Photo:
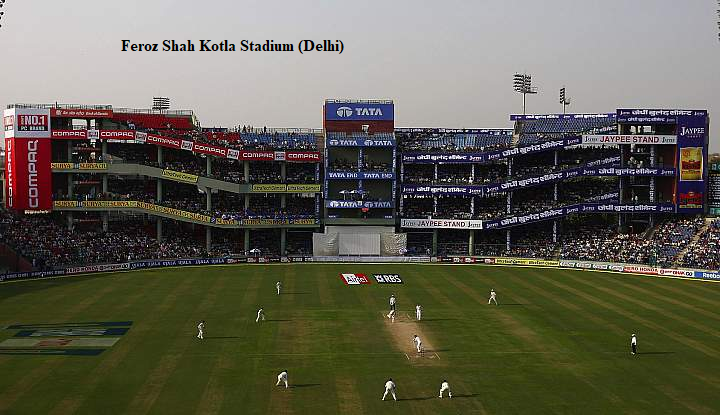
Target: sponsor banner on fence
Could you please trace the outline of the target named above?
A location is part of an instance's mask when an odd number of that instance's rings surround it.
[[[556,267],[560,265],[559,261],[553,260],[530,259],[524,258],[513,258],[495,257],[494,260],[494,264],[499,265],[516,265],[535,266],[539,266]]]
[[[366,275],[362,274],[344,273],[340,274],[341,278],[346,285],[367,285],[371,284],[371,281]]]
[[[147,142],[147,133],[143,132],[136,132],[135,138],[135,142],[137,143],[141,143],[143,144]]]
[[[582,135],[582,144],[601,144],[605,145],[622,144],[643,144],[650,145],[677,144],[677,137],[673,135],[643,135],[640,134],[636,135]]]
[[[88,138],[92,139],[96,137],[101,140],[107,140],[108,142],[135,143],[135,130],[92,130],[88,132]]]
[[[212,145],[203,143],[194,142],[192,149],[193,152],[225,158],[227,155],[227,148]],[[183,141],[181,147],[184,143]]]
[[[720,273],[715,272],[699,271],[695,271],[694,274],[694,278],[709,280],[720,280]]]
[[[87,130],[53,130],[51,133],[51,138],[61,140],[84,140],[88,139],[88,134]]]
[[[179,149],[182,147],[182,140],[177,138],[166,137],[153,134],[146,134],[146,143],[151,144],[158,145],[164,147]]]
[[[334,171],[327,172],[327,179],[336,179],[359,180],[395,180],[395,174],[391,172],[350,172]]]
[[[51,163],[51,168],[54,169],[70,170],[75,168],[75,164],[73,163]]]
[[[623,268],[623,272],[640,274],[653,275],[658,275],[658,269],[654,267],[638,265],[624,265]]]
[[[401,278],[398,274],[374,274],[373,276],[377,283],[380,284],[403,284],[403,282]]]
[[[76,167],[80,170],[107,170],[109,164],[105,163],[78,163]]]
[[[80,203],[80,207],[89,208],[134,208],[138,207],[139,202],[135,201],[84,201]]]
[[[287,151],[285,155],[285,160],[289,162],[306,162],[315,163],[321,161],[321,156],[319,152],[311,152],[291,151]]]
[[[191,141],[183,140],[181,144],[181,149],[188,151],[192,151],[193,149],[193,142]]]
[[[454,194],[469,195],[482,195],[483,193],[484,186],[453,186],[431,185],[427,186],[421,185],[402,185],[402,193],[423,194],[444,194],[450,195]]]
[[[424,228],[447,229],[482,229],[482,220],[462,220],[440,219],[401,219],[401,227],[406,228]]]
[[[321,184],[287,184],[287,192],[292,193],[317,193],[321,192]]]
[[[660,109],[617,109],[617,123],[666,123],[673,124],[677,122],[679,116],[688,115],[692,115],[694,111],[688,110]]]
[[[369,208],[376,208],[374,209],[381,208],[386,209],[393,208],[394,204],[390,201],[359,201],[337,200],[326,200],[325,204],[327,208]]]
[[[67,201],[54,201],[53,204],[54,208],[75,208],[79,207],[79,202],[75,201],[69,201],[65,200]]]
[[[93,119],[104,118],[112,118],[113,114],[113,110],[109,109],[70,109],[52,108],[50,111],[52,117],[65,118],[89,118]]]
[[[199,176],[192,174],[181,172],[166,169],[162,171],[162,177],[181,182],[190,183],[198,183]]]
[[[353,138],[332,138],[327,140],[328,147],[395,147],[395,139],[375,139]]]
[[[283,184],[252,184],[251,188],[251,192],[266,193],[283,193],[287,191],[287,185]]]

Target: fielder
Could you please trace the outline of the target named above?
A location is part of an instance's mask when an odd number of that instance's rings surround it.
[[[277,377],[277,381],[276,386],[278,386],[282,383],[284,383],[286,390],[288,387],[288,374],[287,370],[283,370]]]
[[[415,334],[413,338],[413,342],[416,348],[418,353],[422,353],[423,349],[422,348],[422,342],[418,335]]]
[[[387,318],[391,319],[392,323],[396,322],[395,321],[395,309],[391,310],[387,316]]]
[[[280,295],[282,285],[280,281],[277,281],[276,286],[277,291],[277,295]]]
[[[634,355],[637,353],[637,341],[636,334],[633,333],[631,337],[631,354]]]
[[[260,321],[260,320],[265,321],[265,317],[263,308],[260,308],[257,313],[256,323]]]
[[[418,304],[417,306],[416,304],[416,318],[418,321],[422,320],[422,306]]]
[[[203,320],[198,324],[197,329],[198,327],[198,333],[197,338],[203,340],[204,338],[204,333],[205,321]]]
[[[451,398],[452,398],[452,393],[450,389],[449,384],[447,381],[448,380],[443,380],[441,384],[441,387],[439,393],[439,398],[443,398],[443,394],[445,390],[446,391],[448,392],[448,397]]]
[[[396,309],[396,299],[394,295],[395,294],[391,294],[391,297],[389,298],[390,310],[393,311]]]
[[[490,293],[490,297],[488,301],[488,304],[491,304],[491,302],[494,302],[497,307],[498,304],[496,298],[496,294],[494,290],[495,289],[491,289]]]
[[[396,386],[392,379],[393,378],[389,378],[387,382],[385,384],[385,391],[383,395],[382,400],[384,401],[389,392],[390,393],[395,401],[397,401],[397,400],[395,392]]]

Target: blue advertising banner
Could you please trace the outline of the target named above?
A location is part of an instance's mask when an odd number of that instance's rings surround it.
[[[350,138],[328,138],[327,141],[327,146],[330,147],[395,147],[396,142],[394,139]]]
[[[690,110],[656,109],[617,109],[617,123],[660,123],[673,124],[678,122],[678,116],[693,116],[694,111]]]
[[[326,200],[325,206],[328,208],[338,209],[336,208],[371,208],[376,209],[381,208],[385,209],[394,207],[393,201],[361,201],[339,200]]]
[[[391,172],[354,172],[334,171],[330,171],[326,174],[328,179],[335,179],[358,180],[395,180],[395,174]]]
[[[463,186],[423,185],[402,185],[402,193],[421,194],[431,194],[454,195],[482,195],[484,186],[479,185],[477,186]]]
[[[371,103],[349,102],[325,102],[325,119],[335,121],[392,121],[394,118],[394,104],[390,103]]]
[[[617,115],[614,113],[607,113],[603,114],[524,114],[510,114],[510,121],[544,120],[548,119],[551,120],[559,120],[582,119],[614,119]]]
[[[700,213],[704,211],[707,190],[708,174],[707,164],[709,136],[708,132],[709,122],[706,111],[692,111],[692,115],[677,115],[678,156],[677,163],[679,170],[677,188],[677,196],[676,200],[678,213]]]
[[[429,163],[429,164],[440,163],[454,164],[469,163],[480,163],[488,161],[494,161],[513,156],[530,154],[563,148],[569,146],[577,145],[582,143],[582,136],[576,136],[557,140],[547,141],[542,143],[502,150],[498,150],[482,153],[469,153],[459,152],[455,153],[423,152],[410,152],[403,154],[402,163],[414,164]]]

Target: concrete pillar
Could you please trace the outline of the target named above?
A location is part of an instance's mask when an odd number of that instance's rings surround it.
[[[108,193],[108,177],[107,173],[103,173],[102,180],[102,191],[104,194]]]
[[[74,175],[73,173],[69,173],[67,177],[68,179],[68,188],[67,192],[70,199],[74,199]]]
[[[161,203],[163,199],[163,183],[162,179],[158,178],[157,180],[156,178],[156,202]]]
[[[101,150],[102,160],[103,162],[107,162],[107,149],[108,145],[107,141],[102,141],[101,144]]]
[[[244,228],[244,248],[243,248],[246,254],[247,254],[250,249],[250,229],[246,228],[245,230]]]
[[[438,231],[437,229],[433,229],[432,244],[432,256],[437,256],[438,252]]]
[[[163,233],[162,218],[157,216],[156,221],[156,238],[159,242],[163,240]]]
[[[469,238],[468,255],[473,257],[474,253],[475,233],[475,230],[470,230],[469,233]]]
[[[210,226],[206,226],[206,240],[205,247],[207,252],[211,251],[212,241],[212,229]]]
[[[249,183],[250,179],[250,166],[248,161],[244,161],[243,163],[244,181],[245,183]]]
[[[212,157],[208,156],[206,159],[206,176],[208,177],[212,177]]]
[[[210,188],[206,188],[206,210],[208,211],[212,211],[212,199],[211,194],[212,192]]]
[[[66,161],[68,162],[72,162],[72,141],[68,141],[66,147],[67,152],[66,153]]]
[[[281,235],[280,242],[280,255],[282,256],[286,256],[287,254],[287,228],[281,228],[281,232],[280,237]]]
[[[244,207],[245,209],[249,208],[250,204],[250,194],[245,194],[244,199]]]
[[[163,147],[158,146],[157,149],[157,161],[160,168],[163,168],[164,159],[163,158]]]
[[[72,231],[74,227],[73,220],[73,212],[68,212],[67,215],[67,229],[70,231]]]
[[[108,232],[109,228],[109,213],[107,212],[103,212],[102,215],[102,228],[103,232]]]
[[[281,162],[281,182],[286,184],[287,180],[286,162]],[[287,206],[286,203],[286,199],[287,195],[285,194],[281,194],[280,196],[281,208],[285,208]]]

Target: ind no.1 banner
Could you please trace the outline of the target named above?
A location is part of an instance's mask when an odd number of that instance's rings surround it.
[[[50,109],[24,108],[11,108],[4,111],[3,123],[5,135],[5,149],[6,153],[5,166],[6,208],[18,210],[50,210],[52,206],[51,164],[50,115]]]

